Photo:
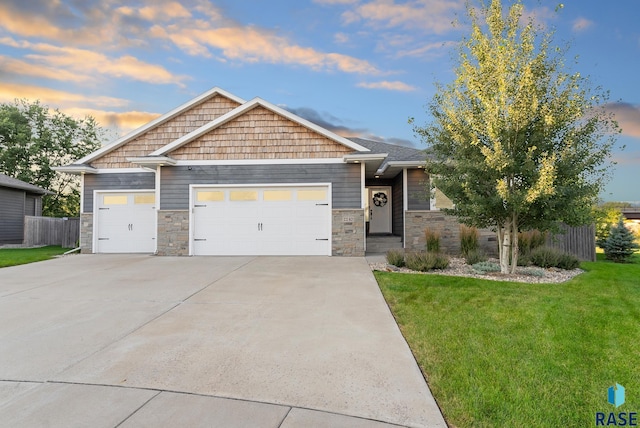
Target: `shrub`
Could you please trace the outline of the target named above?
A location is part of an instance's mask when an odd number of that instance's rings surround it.
[[[556,267],[566,270],[572,270],[578,268],[580,264],[580,262],[576,257],[566,253],[561,254]]]
[[[544,270],[536,267],[530,267],[522,270],[521,272],[525,275],[533,276],[538,277],[543,277],[545,272]]]
[[[462,255],[466,257],[470,253],[478,251],[479,247],[479,233],[476,227],[469,227],[465,225],[460,225],[460,231],[461,251]]]
[[[465,254],[464,255],[465,260],[468,265],[472,265],[477,264],[477,263],[486,261],[487,259],[486,255],[482,251],[475,249],[476,250],[469,251]]]
[[[396,249],[392,249],[386,252],[386,259],[388,263],[397,267],[403,267],[405,264],[404,255],[405,257],[404,252],[403,250]]]
[[[580,262],[575,256],[568,254],[556,249],[547,247],[539,247],[532,251],[530,255],[531,263],[536,266],[544,268],[554,267],[569,270],[577,268]]]
[[[439,233],[428,228],[426,228],[425,231],[426,244],[426,248],[427,252],[433,252],[437,253],[440,249],[440,237]]]
[[[500,272],[501,270],[500,266],[497,264],[492,262],[486,261],[482,262],[480,262],[475,264],[472,266],[474,271],[478,273],[483,274],[490,272]]]
[[[622,217],[616,225],[611,228],[610,232],[603,245],[603,248],[606,258],[619,263],[626,262],[634,253],[638,246],[634,241],[634,237],[630,230],[625,226]]]
[[[412,253],[405,254],[405,259],[406,267],[412,270],[424,272],[435,269],[445,269],[449,264],[449,258],[445,255],[439,253],[429,252],[416,252]]]
[[[546,233],[543,233],[537,230],[533,230],[529,231],[521,232],[518,235],[518,241],[519,255],[528,255],[532,251],[542,246],[546,243]]]

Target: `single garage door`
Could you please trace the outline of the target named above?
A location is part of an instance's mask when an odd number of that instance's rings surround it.
[[[193,215],[191,224],[192,254],[197,255],[330,255],[331,211],[329,186],[292,186],[290,187],[197,187],[192,190],[192,211]]]
[[[156,227],[155,193],[146,192],[96,192],[96,210],[94,223],[95,245],[95,252],[100,253],[153,253],[155,249]]]

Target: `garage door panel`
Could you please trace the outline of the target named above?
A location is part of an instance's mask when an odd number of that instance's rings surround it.
[[[215,187],[194,189],[193,199],[199,207],[201,203],[198,198],[212,197],[220,198],[220,192],[224,192],[224,199],[194,210],[193,229],[193,237],[200,239],[193,242],[193,254],[198,255],[329,255],[330,217],[329,203],[330,193],[327,186],[258,187],[220,189]],[[213,244],[210,240],[215,236],[219,236]]]
[[[156,219],[155,193],[151,192],[98,192],[96,197],[97,207],[97,213],[94,228],[96,236],[96,247],[95,252],[102,253],[153,253],[155,249]]]

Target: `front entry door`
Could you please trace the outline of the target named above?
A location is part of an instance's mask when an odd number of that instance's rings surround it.
[[[392,233],[391,222],[391,208],[392,204],[391,197],[391,187],[373,187],[369,189],[369,234],[382,233]]]

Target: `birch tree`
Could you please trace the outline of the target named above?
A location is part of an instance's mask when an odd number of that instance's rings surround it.
[[[547,32],[523,18],[523,5],[518,1],[505,11],[499,0],[475,8],[468,4],[467,12],[471,22],[470,34],[460,43],[454,81],[446,85],[438,84],[436,94],[428,106],[432,120],[423,127],[414,126],[414,130],[428,145],[427,170],[433,178],[433,184],[454,202],[455,208],[446,211],[468,225],[494,228],[497,232],[501,273],[514,273],[517,264],[518,250],[518,231],[532,229],[551,230],[561,221],[574,226],[591,222],[591,209],[608,177],[612,164],[609,160],[619,129],[615,121],[602,107],[609,97],[601,88],[592,88],[588,79],[579,73],[566,71],[564,60],[568,49],[553,46],[553,32]]]

